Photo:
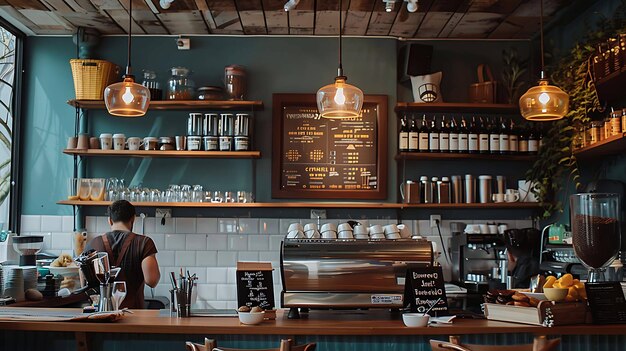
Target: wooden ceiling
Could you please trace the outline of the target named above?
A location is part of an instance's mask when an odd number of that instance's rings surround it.
[[[406,38],[471,38],[520,39],[532,37],[538,30],[540,0],[419,0],[418,12],[409,13],[405,2],[397,1],[393,12],[385,12],[384,0],[344,0],[343,13],[345,21],[344,31],[345,35],[370,36],[390,36]],[[286,12],[282,9],[287,0],[175,0],[167,11],[161,8],[158,0],[133,0],[133,33],[157,35],[178,34],[289,35],[338,35],[339,0],[302,0],[294,10]],[[36,35],[71,34],[79,27],[92,27],[104,34],[124,34],[128,27],[128,10],[129,0],[0,0],[0,10],[14,22],[19,22]],[[546,21],[574,1],[562,0],[543,0]]]

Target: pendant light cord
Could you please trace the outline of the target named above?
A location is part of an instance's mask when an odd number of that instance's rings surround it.
[[[133,0],[129,0],[129,18],[128,39],[128,46],[127,50],[128,54],[127,59],[126,74],[127,76],[131,75],[131,44],[132,22],[132,4]]]
[[[544,70],[545,72],[545,63],[543,57],[544,56],[543,49],[543,0],[539,0],[539,6],[541,9],[541,17],[539,17],[539,35],[541,43],[541,79],[543,79],[545,75]]]
[[[338,76],[343,76],[342,57],[342,0],[340,0],[339,5],[339,59]]]

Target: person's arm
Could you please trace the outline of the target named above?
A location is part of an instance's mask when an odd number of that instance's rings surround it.
[[[142,269],[145,283],[149,286],[153,288],[157,285],[160,279],[160,272],[157,260],[155,254],[145,257],[142,261]]]

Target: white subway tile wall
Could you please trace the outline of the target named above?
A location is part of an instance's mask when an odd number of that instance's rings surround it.
[[[156,295],[169,297],[170,282],[167,274],[172,271],[177,272],[182,268],[198,275],[198,308],[236,308],[235,266],[237,261],[254,261],[271,262],[274,269],[274,277],[276,305],[279,306],[281,286],[279,270],[280,245],[290,223],[298,222],[305,224],[314,221],[309,219],[220,218],[167,218],[163,226],[160,219],[145,218],[143,232],[153,239],[159,251],[157,255],[161,271],[161,281],[155,289],[146,288],[146,296]],[[44,250],[53,254],[72,253],[71,233],[74,228],[73,216],[52,216],[22,215],[21,220],[21,229],[23,234],[44,236]],[[408,220],[403,222],[416,233],[437,243],[438,250],[442,251],[442,243],[436,228],[430,228],[429,220]],[[87,216],[86,224],[89,239],[108,231],[107,217]],[[490,220],[489,222],[506,223],[512,228],[532,227],[532,220]],[[445,248],[449,248],[450,236],[450,221],[442,220],[441,233],[444,240]],[[360,221],[365,224],[385,224],[396,223],[396,219],[374,219]],[[450,277],[450,267],[442,253],[439,261],[443,267],[445,276]],[[468,224],[488,222],[470,220],[453,220]],[[324,222],[340,223],[347,220],[332,219]],[[141,223],[138,219],[135,229],[141,231]]]

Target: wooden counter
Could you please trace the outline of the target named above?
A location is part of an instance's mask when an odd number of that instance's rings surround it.
[[[362,312],[345,311],[325,312],[318,311],[310,313],[309,317],[296,320],[288,320],[284,312],[279,310],[276,321],[267,321],[255,326],[241,325],[236,317],[197,317],[181,319],[159,316],[158,311],[145,311],[138,311],[122,320],[114,323],[41,322],[25,321],[0,321],[0,329],[27,331],[69,331],[87,333],[122,333],[232,335],[325,335],[346,336],[369,335],[390,336],[413,335],[451,335],[524,333],[540,335],[626,335],[626,325],[608,325],[600,326],[588,325],[564,326],[548,328],[544,327],[495,321],[460,319],[449,325],[438,325],[420,328],[409,328],[404,326],[399,315],[393,316],[385,312],[366,311]]]

